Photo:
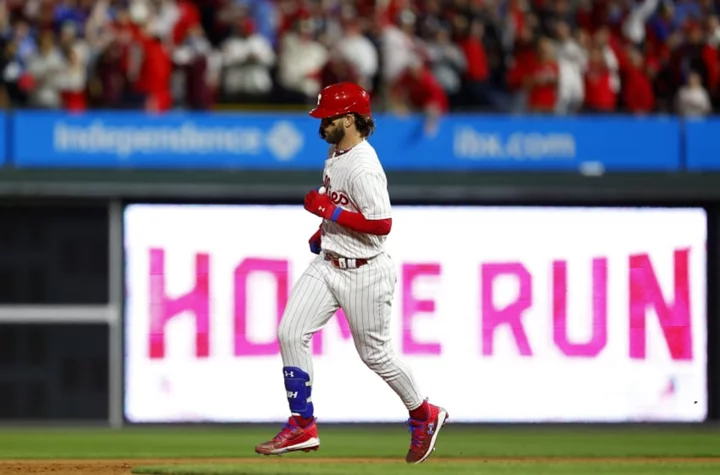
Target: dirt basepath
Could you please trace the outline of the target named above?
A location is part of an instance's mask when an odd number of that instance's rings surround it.
[[[0,461],[0,474],[5,475],[26,474],[43,475],[130,475],[133,467],[139,466],[200,463],[255,463],[278,464],[358,463],[393,463],[404,464],[404,460],[369,458],[302,458],[293,456],[291,457],[266,457],[231,459],[196,459],[192,458],[176,459],[88,460],[8,460]],[[461,462],[471,463],[486,462],[573,462],[614,463],[622,462],[629,463],[716,463],[720,465],[720,458],[534,458],[472,457],[464,458],[447,458],[435,457],[426,463]]]

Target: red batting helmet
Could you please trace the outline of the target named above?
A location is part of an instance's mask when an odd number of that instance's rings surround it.
[[[347,82],[341,82],[326,87],[319,93],[317,106],[309,112],[309,115],[315,118],[328,118],[345,114],[354,113],[365,116],[371,116],[370,99],[370,95],[361,87],[355,83]]]

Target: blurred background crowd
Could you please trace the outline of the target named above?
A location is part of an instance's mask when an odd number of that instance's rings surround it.
[[[580,113],[676,113],[684,115],[705,115],[720,103],[720,0],[143,0],[0,0],[0,26],[2,86],[0,102],[4,108],[32,108],[80,111],[88,108],[137,109],[158,112],[177,109],[208,110],[224,104],[313,104],[323,86],[342,80],[356,81],[372,91],[377,110],[439,114],[455,111],[573,114]]]

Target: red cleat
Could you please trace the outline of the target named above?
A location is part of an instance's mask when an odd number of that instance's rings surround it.
[[[254,448],[256,453],[264,455],[279,455],[290,452],[297,451],[302,451],[306,452],[318,450],[320,443],[315,420],[308,426],[304,428],[300,427],[292,416],[288,421],[281,431],[271,440],[258,445]]]
[[[434,450],[437,437],[441,429],[449,417],[448,414],[444,408],[429,404],[429,418],[425,421],[421,421],[413,419],[409,419],[407,423],[411,434],[411,445],[406,457],[406,462],[412,464],[419,464],[426,460]]]

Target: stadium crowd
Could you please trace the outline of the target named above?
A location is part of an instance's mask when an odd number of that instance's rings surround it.
[[[0,0],[0,38],[3,53],[1,103],[6,108],[22,107],[79,111],[87,108],[140,109],[159,112],[175,108],[206,110],[219,103],[314,103],[322,86],[342,80],[353,80],[371,90],[379,108],[401,113],[423,111],[434,116],[450,111],[477,110],[500,112],[573,114],[622,112],[637,114],[657,112],[704,116],[720,103],[720,2],[705,0],[183,0]]]

